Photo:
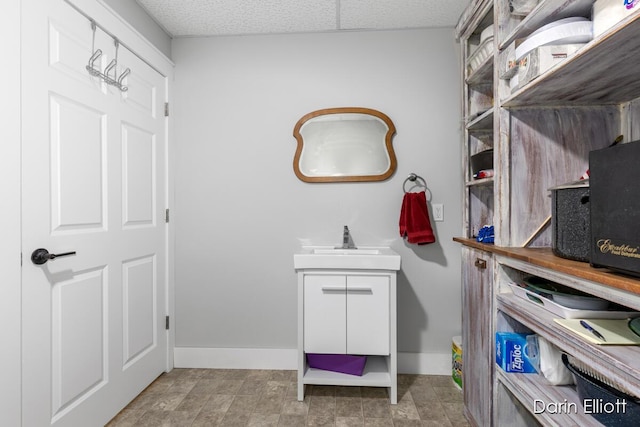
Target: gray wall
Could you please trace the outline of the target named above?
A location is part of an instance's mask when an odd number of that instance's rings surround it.
[[[296,280],[292,256],[301,244],[339,244],[343,225],[348,224],[357,245],[389,245],[403,256],[398,286],[398,316],[399,352],[451,354],[451,337],[460,333],[460,248],[451,238],[460,234],[461,215],[460,126],[458,52],[452,29],[417,30],[173,39],[172,51],[175,68],[174,101],[171,109],[174,125],[176,201],[175,211],[176,243],[176,347],[292,349],[296,347]],[[398,157],[398,170],[389,180],[377,183],[308,184],[297,179],[291,166],[296,144],[291,132],[297,120],[312,110],[341,106],[360,106],[378,109],[392,118],[398,131],[393,143]],[[403,181],[411,171],[427,179],[433,203],[444,203],[445,221],[433,223],[438,243],[424,246],[407,245],[397,234]]]
[[[111,8],[123,18],[167,57],[171,59],[171,38],[146,12],[138,3],[133,0],[99,0]]]

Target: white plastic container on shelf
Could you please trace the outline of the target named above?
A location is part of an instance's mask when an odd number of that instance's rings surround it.
[[[481,31],[480,37],[480,41],[481,43],[490,38],[493,37],[494,33],[494,27],[491,25]]]
[[[516,40],[510,44],[502,51],[499,54],[499,78],[504,80],[508,80],[517,74],[518,70],[518,63],[515,56]]]
[[[573,309],[557,303],[541,295],[523,288],[513,283],[508,284],[514,295],[519,297],[554,314],[566,319],[608,318],[613,319],[622,319],[636,317],[640,315],[640,313],[634,311],[604,310]]]
[[[562,62],[574,55],[577,51],[585,45],[584,42],[579,44],[553,45],[540,46],[532,50],[518,61],[518,66],[519,84],[524,85],[550,69],[557,64]]]
[[[595,38],[628,16],[640,13],[640,0],[598,0],[594,2],[593,11],[593,34]]]
[[[493,54],[494,46],[493,40],[493,36],[483,40],[477,49],[469,56],[468,65],[468,76],[474,73],[484,62],[487,58]]]
[[[560,45],[586,43],[592,39],[592,22],[582,17],[572,17],[555,21],[542,27],[534,32],[515,48],[515,56],[517,61],[522,58],[529,52],[538,47],[548,45]]]
[[[511,91],[511,93],[515,92],[520,87],[519,80],[519,75],[516,73],[509,81],[509,87]]]

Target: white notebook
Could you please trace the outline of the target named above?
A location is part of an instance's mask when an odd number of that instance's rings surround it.
[[[640,336],[636,335],[629,327],[629,319],[554,319],[554,321],[590,342],[599,345],[640,345]],[[589,325],[603,336],[606,342],[599,338],[590,331],[580,324],[580,320],[585,320]]]

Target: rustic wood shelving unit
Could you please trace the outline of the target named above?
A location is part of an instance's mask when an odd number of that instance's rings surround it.
[[[521,87],[510,89],[508,81],[500,79],[501,53],[517,40],[524,38],[542,26],[562,18],[577,16],[590,18],[594,0],[541,0],[526,17],[511,15],[508,0],[474,0],[463,14],[456,29],[461,45],[464,130],[462,168],[464,176],[464,211],[461,238],[453,239],[463,245],[463,357],[474,371],[483,370],[481,375],[463,372],[465,413],[473,426],[523,425],[601,425],[588,414],[538,414],[532,408],[532,399],[574,402],[578,400],[574,387],[551,386],[539,375],[507,374],[495,366],[494,332],[507,330],[535,332],[567,352],[640,396],[640,347],[600,346],[589,344],[556,325],[551,313],[514,295],[507,284],[529,275],[542,277],[640,311],[640,280],[555,256],[551,250],[551,227],[535,234],[552,212],[548,188],[578,179],[588,168],[588,152],[606,147],[619,135],[624,135],[624,143],[640,139],[640,82],[627,65],[640,62],[640,13],[631,14],[585,45],[574,55]],[[470,74],[468,60],[479,42],[481,32],[492,25],[494,34],[494,53]],[[494,177],[478,180],[472,179],[470,156],[488,148],[494,149]],[[480,228],[490,223],[495,229],[495,245],[477,243],[474,237]],[[486,103],[487,87],[491,88],[492,103],[489,109],[480,112],[474,102]],[[489,392],[490,400],[479,398]]]

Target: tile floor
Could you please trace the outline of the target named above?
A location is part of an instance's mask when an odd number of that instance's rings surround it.
[[[296,371],[192,369],[175,369],[171,372],[162,375],[114,418],[106,427],[139,426],[328,426],[469,426],[462,413],[462,393],[455,387],[450,376],[410,375],[398,375],[398,405],[390,405],[385,388],[325,386],[307,386],[304,402],[297,402]]]

